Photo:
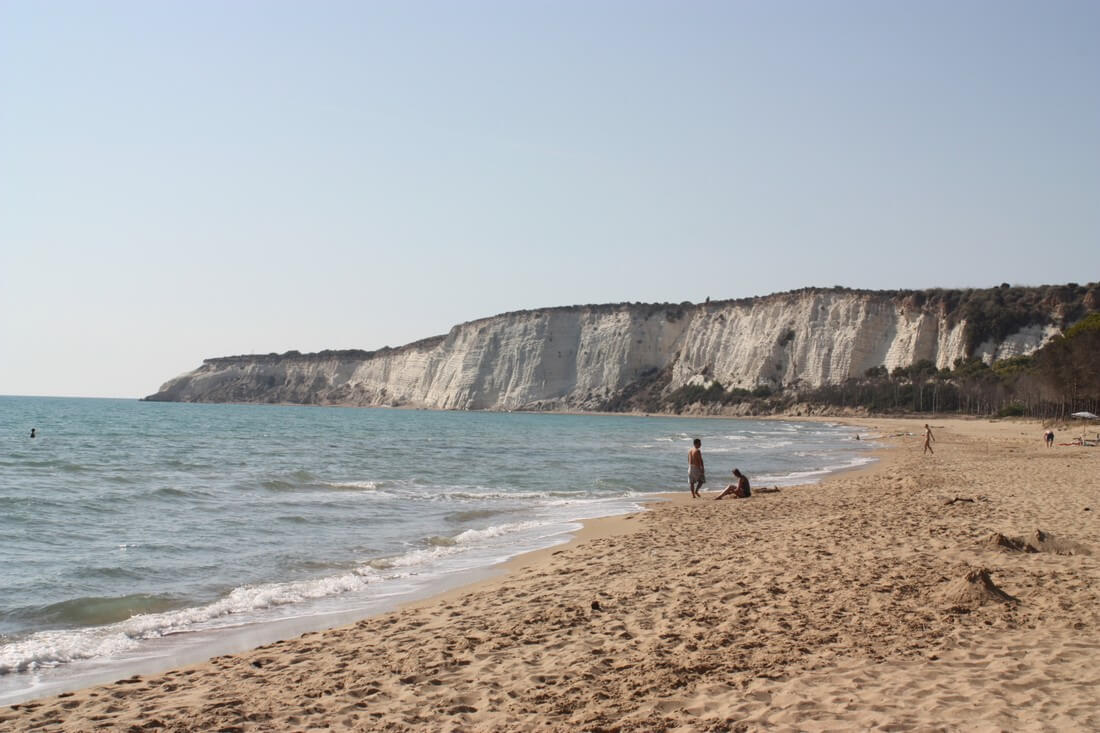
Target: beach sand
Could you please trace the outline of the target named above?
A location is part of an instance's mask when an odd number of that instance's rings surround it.
[[[756,494],[749,500],[691,501],[686,491],[644,513],[589,522],[574,543],[513,560],[506,575],[374,618],[154,676],[133,679],[0,709],[0,730],[615,730],[619,731],[698,730],[1099,730],[1100,722],[1100,448],[1044,448],[1038,423],[933,420],[935,455],[922,456],[922,420],[864,419],[848,421],[887,436],[880,463],[812,485]],[[709,465],[713,491],[731,467]]]

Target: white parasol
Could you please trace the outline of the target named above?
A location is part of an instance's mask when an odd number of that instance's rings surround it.
[[[1088,420],[1096,420],[1100,419],[1096,414],[1086,411],[1079,411],[1081,412],[1072,413],[1070,417]],[[1097,441],[1094,443],[1087,442],[1084,433],[1084,427],[1082,427],[1081,445],[1095,445],[1100,442],[1100,435],[1098,435]]]

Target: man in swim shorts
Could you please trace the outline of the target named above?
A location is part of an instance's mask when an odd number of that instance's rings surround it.
[[[706,480],[703,459],[701,453],[701,440],[697,438],[693,440],[693,447],[689,452],[689,487],[693,498],[699,498],[700,494],[699,491]]]

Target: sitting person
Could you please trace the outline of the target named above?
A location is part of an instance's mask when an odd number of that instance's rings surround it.
[[[734,476],[738,477],[737,485],[729,484],[726,488],[715,500],[719,500],[726,496],[731,494],[736,498],[748,498],[751,494],[750,483],[748,478],[735,468],[732,472]]]

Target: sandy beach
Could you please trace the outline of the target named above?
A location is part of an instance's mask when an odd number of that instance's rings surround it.
[[[1044,447],[1038,423],[933,419],[935,455],[922,455],[922,420],[847,419],[882,438],[881,460],[869,468],[837,475],[820,484],[756,493],[750,500],[691,500],[686,489],[646,512],[589,522],[572,544],[514,559],[504,575],[384,615],[171,671],[0,709],[2,730],[224,730],[539,730],[648,731],[661,730],[1100,730],[1100,558],[1100,448]],[[710,497],[721,488],[732,467],[708,462]]]

